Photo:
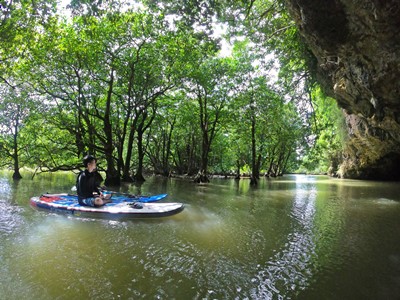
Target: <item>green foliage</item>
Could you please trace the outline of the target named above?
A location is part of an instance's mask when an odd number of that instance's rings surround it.
[[[12,166],[18,157],[21,165],[46,171],[76,169],[83,155],[89,152],[106,161],[99,166],[106,172],[108,178],[128,179],[133,172],[140,179],[143,169],[166,175],[172,172],[183,174],[208,173],[236,174],[245,171],[257,176],[262,172],[273,176],[297,169],[299,156],[305,160],[301,168],[309,170],[325,169],[341,149],[340,131],[337,122],[340,114],[330,99],[323,96],[306,67],[311,59],[281,1],[180,1],[144,1],[140,3],[118,0],[95,1],[75,0],[70,2],[72,18],[62,18],[54,12],[55,2],[50,0],[37,2],[22,1],[4,8],[2,17],[0,57],[2,64],[0,68],[2,105],[0,119],[1,136],[0,145],[3,150],[0,155],[3,166]],[[226,35],[228,39],[234,41],[232,55],[221,58],[218,53],[222,36],[214,35],[216,18],[230,26]],[[16,24],[25,24],[22,30]]]
[[[314,109],[314,120],[312,128],[313,136],[306,150],[306,153],[302,159],[300,171],[304,172],[319,173],[325,173],[329,172],[335,175],[339,158],[345,143],[346,136],[346,132],[343,115],[334,99],[328,97],[323,94],[320,89],[316,89],[312,96],[313,96]],[[333,168],[332,171],[328,169]]]

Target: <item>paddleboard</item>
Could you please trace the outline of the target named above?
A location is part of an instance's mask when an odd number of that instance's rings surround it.
[[[65,213],[81,217],[95,217],[111,219],[132,218],[154,218],[170,216],[181,212],[184,208],[184,204],[175,202],[169,203],[140,202],[135,199],[120,197],[112,197],[113,202],[100,207],[81,206],[79,203],[76,195],[60,194],[46,194],[39,197],[31,197],[30,202],[31,206],[40,210],[45,210],[58,213]],[[165,198],[166,194],[154,195],[156,196]]]

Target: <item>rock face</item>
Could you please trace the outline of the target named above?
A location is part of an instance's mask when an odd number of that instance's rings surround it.
[[[310,66],[327,93],[334,98],[343,109],[346,116],[349,138],[338,174],[344,177],[372,179],[400,179],[400,0],[287,0],[287,5],[301,33],[316,59],[315,65]]]

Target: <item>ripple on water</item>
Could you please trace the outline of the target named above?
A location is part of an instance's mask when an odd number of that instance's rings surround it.
[[[231,299],[238,295],[242,295],[244,299],[249,296],[247,287],[251,284],[252,273],[246,262],[232,257],[231,253],[222,251],[220,247],[216,246],[209,248],[204,245],[202,239],[182,239],[186,234],[185,229],[173,222],[163,223],[136,222],[126,224],[126,227],[121,227],[121,231],[116,234],[105,233],[106,239],[110,241],[110,245],[113,249],[115,244],[124,245],[117,255],[123,256],[127,272],[124,277],[128,282],[123,289],[126,293],[123,297],[133,293],[138,297],[152,297],[166,299],[173,296],[178,299],[185,296],[189,298],[206,298]],[[197,230],[198,234],[202,234],[202,230]]]
[[[382,205],[399,205],[400,203],[400,202],[392,199],[384,198],[379,198],[373,201],[375,204]]]
[[[192,285],[197,287],[197,296],[201,298],[203,297],[222,298],[226,299],[231,298],[235,295],[241,294],[242,290],[249,286],[251,275],[247,267],[242,262],[233,259],[217,251],[208,251],[204,249],[199,249],[196,244],[177,240],[173,248],[166,248],[153,245],[146,250],[146,260],[142,261],[145,270],[154,276],[166,278],[170,287],[173,290],[177,290],[183,281],[192,282]]]
[[[10,234],[15,231],[15,229],[20,227],[23,223],[23,220],[20,215],[23,209],[21,207],[17,206],[11,205],[8,201],[0,200],[0,234],[6,234],[6,235]]]
[[[4,178],[0,178],[0,193],[1,197],[9,196],[12,191],[11,186],[8,180],[9,179]]]
[[[255,275],[253,279],[253,283],[258,283],[258,287],[252,292],[252,298],[257,299],[292,299],[292,294],[296,291],[303,290],[308,286],[313,274],[314,268],[311,261],[316,254],[315,250],[316,246],[313,235],[313,227],[315,212],[316,191],[312,188],[308,190],[298,189],[296,193],[290,214],[293,224],[294,231],[287,236],[287,240],[282,249],[267,261],[265,265],[260,265],[259,270]]]

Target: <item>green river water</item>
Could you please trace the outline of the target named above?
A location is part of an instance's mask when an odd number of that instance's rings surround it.
[[[262,179],[257,188],[250,188],[248,180],[214,179],[208,185],[198,185],[182,180],[151,177],[140,187],[132,185],[121,186],[121,191],[146,194],[169,193],[167,201],[183,202],[186,206],[184,212],[171,217],[147,220],[115,221],[79,218],[36,211],[29,206],[29,198],[43,193],[70,192],[76,177],[72,174],[39,175],[33,180],[27,178],[17,182],[12,181],[10,174],[2,173],[0,179],[0,299],[400,299],[400,189],[398,183],[378,182],[333,179],[323,176],[290,175],[275,179]]]

